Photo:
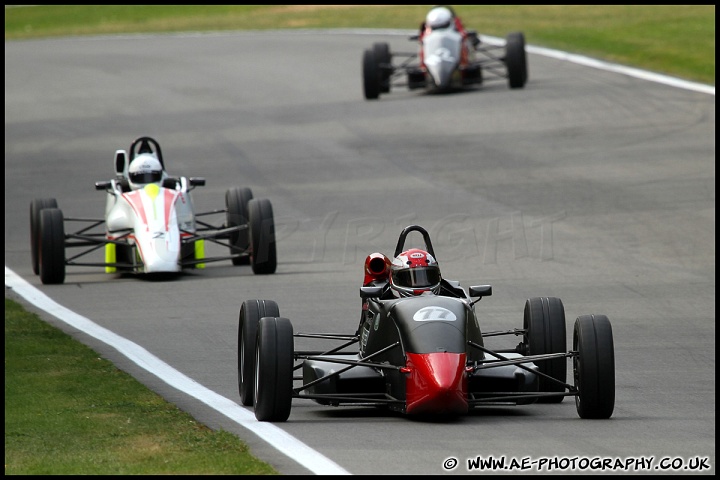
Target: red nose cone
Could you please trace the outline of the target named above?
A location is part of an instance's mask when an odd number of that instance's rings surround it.
[[[408,353],[407,364],[409,372],[406,382],[406,397],[407,401],[406,414],[462,414],[467,413],[468,409],[467,397],[466,354],[448,353],[438,353],[420,354]]]

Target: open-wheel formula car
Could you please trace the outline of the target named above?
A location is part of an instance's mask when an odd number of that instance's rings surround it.
[[[196,213],[190,191],[205,184],[205,178],[168,176],[159,143],[151,137],[140,137],[132,143],[129,151],[117,150],[114,159],[115,179],[96,182],[95,188],[106,192],[104,219],[65,217],[55,198],[32,199],[30,206],[31,253],[33,272],[39,276],[43,284],[60,284],[65,281],[66,266],[103,267],[107,273],[130,273],[156,277],[174,275],[191,268],[204,268],[207,263],[230,259],[234,265],[251,265],[254,274],[270,274],[275,272],[277,263],[273,209],[269,199],[254,198],[250,187],[232,187],[225,192],[225,208],[201,213]],[[226,247],[229,254],[211,257],[205,255],[206,241]],[[214,224],[204,218],[215,215],[218,219]],[[68,224],[77,227],[68,231]]]
[[[419,45],[416,52],[392,52],[387,42],[377,42],[363,52],[362,65],[363,95],[367,100],[378,99],[381,94],[390,93],[393,88],[423,89],[431,93],[442,93],[480,85],[487,79],[506,79],[511,89],[524,88],[528,78],[525,38],[523,32],[512,32],[507,35],[505,45],[495,45],[482,42],[476,31],[459,31],[454,16],[449,9],[442,7],[429,12],[428,19],[421,27],[421,35],[413,35],[408,38]]]
[[[614,344],[611,325],[606,315],[581,315],[575,319],[571,349],[567,350],[564,305],[557,297],[536,297],[525,300],[523,327],[504,331],[484,331],[475,307],[478,301],[492,294],[491,285],[469,286],[467,295],[459,283],[441,278],[428,232],[418,225],[410,225],[401,232],[392,261],[382,253],[372,253],[365,260],[365,279],[360,290],[363,305],[359,327],[355,333],[296,333],[289,319],[280,315],[278,304],[271,300],[246,300],[240,308],[238,334],[238,389],[243,406],[253,406],[257,420],[283,422],[289,418],[293,399],[307,399],[326,406],[372,406],[410,415],[463,415],[476,407],[492,405],[523,405],[535,403],[559,403],[567,396],[574,396],[578,415],[582,418],[609,418],[613,412],[615,400]],[[511,334],[522,338],[515,348],[494,349],[484,343],[487,338]],[[403,249],[406,238],[413,231],[423,236],[425,249]],[[314,349],[298,349],[295,342],[330,342],[330,346]],[[568,359],[572,364],[572,383],[566,383]]]

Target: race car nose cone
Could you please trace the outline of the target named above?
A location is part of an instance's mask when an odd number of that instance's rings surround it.
[[[408,376],[406,380],[406,414],[463,414],[468,412],[467,393],[467,377],[465,373],[466,355],[462,353],[438,353],[420,354],[408,353],[407,366]]]

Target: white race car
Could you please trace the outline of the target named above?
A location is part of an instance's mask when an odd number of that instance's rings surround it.
[[[65,281],[66,266],[104,267],[107,273],[131,273],[161,276],[178,274],[187,268],[203,268],[210,262],[229,260],[235,265],[251,265],[254,274],[271,274],[276,271],[277,261],[273,210],[269,199],[255,199],[249,187],[233,187],[226,191],[225,208],[196,214],[190,192],[196,187],[205,185],[205,178],[171,176],[167,174],[159,143],[150,137],[140,137],[132,143],[129,151],[117,150],[115,154],[115,179],[95,183],[96,189],[107,192],[104,219],[65,218],[54,198],[34,199],[30,205],[31,251],[33,272],[41,277],[42,284],[61,284]],[[205,255],[206,242],[212,242],[228,249],[228,255],[209,257]],[[212,225],[201,217],[224,214],[221,225]],[[67,234],[65,226],[71,222],[82,225],[79,229]],[[67,251],[81,247],[80,253],[70,256]],[[96,252],[104,248],[104,259]]]

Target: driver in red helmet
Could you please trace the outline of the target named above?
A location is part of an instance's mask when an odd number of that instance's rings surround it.
[[[416,248],[412,248],[401,253],[392,260],[380,253],[375,253],[368,256],[365,265],[365,274],[363,286],[379,286],[384,288],[380,299],[389,299],[423,295],[440,294],[442,279],[437,261],[431,254],[424,250]],[[363,323],[365,314],[368,309],[368,301],[363,299],[361,318],[357,333],[359,333]]]
[[[417,248],[412,248],[401,253],[391,262],[390,285],[392,293],[397,297],[405,297],[429,294],[439,294],[442,279],[438,263],[430,253]]]

